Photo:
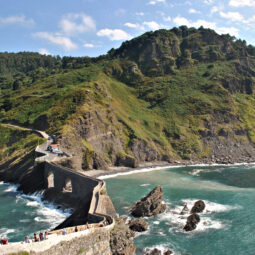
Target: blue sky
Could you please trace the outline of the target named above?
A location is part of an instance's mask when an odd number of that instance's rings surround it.
[[[46,54],[65,56],[97,56],[105,53],[112,48],[119,47],[123,41],[127,40],[142,34],[147,31],[156,30],[162,28],[170,28],[183,25],[198,27],[202,26],[214,29],[219,33],[227,33],[234,35],[238,38],[244,39],[249,43],[255,45],[255,0],[190,0],[185,1],[171,0],[50,0],[1,0],[0,19],[0,30],[1,38],[0,51],[16,52],[21,51],[34,51]]]

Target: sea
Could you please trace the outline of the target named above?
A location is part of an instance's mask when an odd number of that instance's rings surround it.
[[[145,218],[149,225],[149,230],[143,233],[136,234],[135,243],[137,248],[136,255],[141,255],[154,248],[164,250],[168,249],[173,250],[175,255],[255,255],[255,164],[244,164],[242,165],[222,165],[208,166],[204,165],[155,168],[136,170],[132,173],[122,173],[122,175],[104,176],[107,186],[107,190],[119,215],[125,215],[130,218],[129,210],[135,202],[147,194],[157,185],[162,185],[167,209],[164,213],[154,217]],[[52,229],[70,215],[70,211],[63,212],[57,209],[54,205],[42,203],[41,194],[25,195],[17,191],[17,186],[5,183],[0,183],[0,236],[6,236],[9,241],[23,241],[26,235],[32,237],[33,233]],[[207,208],[200,214],[201,220],[194,232],[187,232],[183,230],[188,215],[179,215],[185,203],[191,208],[195,201],[203,199]]]
[[[154,248],[157,248],[163,251],[169,249],[174,251],[174,254],[191,255],[255,255],[255,164],[245,164],[241,165],[221,165],[207,166],[203,165],[162,168],[138,170],[134,173],[117,176],[104,176],[107,186],[107,190],[118,213],[130,217],[129,211],[133,204],[141,198],[146,195],[157,185],[162,185],[167,209],[164,213],[154,217],[145,218],[149,225],[149,230],[143,233],[136,234],[135,243],[137,249],[136,254],[140,255]],[[194,202],[201,199],[207,204],[204,212],[200,214],[201,220],[197,226],[197,229],[191,232],[185,232],[183,229],[189,214],[183,215],[179,215],[186,202],[190,210]]]
[[[24,236],[29,236],[29,238],[32,238],[34,233],[44,232],[50,230],[62,222],[70,215],[71,211],[68,210],[64,211],[60,210],[54,205],[50,203],[46,203],[41,201],[41,193],[36,193],[29,196],[17,191],[18,186],[12,184],[0,182],[0,237],[6,237],[9,242],[17,242],[24,241]]]

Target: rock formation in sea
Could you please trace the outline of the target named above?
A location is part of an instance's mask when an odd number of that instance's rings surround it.
[[[187,219],[187,220],[186,224],[183,229],[186,231],[191,231],[195,229],[196,229],[197,225],[200,221],[200,216],[198,214],[194,213],[190,215]]]
[[[133,218],[135,219],[131,219],[129,223],[129,228],[133,231],[138,232],[142,232],[147,230],[148,229],[148,225],[144,219],[142,218]]]
[[[149,252],[146,253],[146,255],[162,255],[162,253],[159,249],[155,248]],[[170,255],[174,253],[172,251],[168,249],[169,250],[164,251],[163,254],[164,255]]]
[[[191,213],[199,213],[203,212],[204,208],[205,210],[205,205],[204,201],[200,200],[199,200],[195,202],[191,210]]]
[[[144,197],[134,205],[134,206],[131,210],[131,214],[135,217],[142,217],[147,216],[147,217],[155,215],[162,213],[166,210],[166,205],[163,199],[163,194],[162,187],[160,186],[156,186],[148,195]]]

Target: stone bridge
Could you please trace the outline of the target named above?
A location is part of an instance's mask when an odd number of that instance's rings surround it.
[[[44,169],[44,181],[47,189],[53,188],[57,192],[72,193],[73,196],[79,199],[83,199],[87,196],[93,193],[94,188],[102,181],[92,178],[91,178],[74,171],[71,169],[51,163],[46,161]]]

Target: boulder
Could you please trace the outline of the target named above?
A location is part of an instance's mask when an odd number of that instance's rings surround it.
[[[203,212],[204,208],[205,210],[205,205],[204,201],[200,200],[196,201],[191,210],[192,215],[194,213],[199,213]]]
[[[187,220],[186,224],[183,229],[186,231],[191,231],[195,229],[196,229],[197,224],[199,223],[200,219],[199,215],[195,213],[191,214],[187,219]]]
[[[154,248],[154,249],[147,253],[145,254],[148,255],[161,255],[162,254],[161,251],[156,248]]]
[[[142,218],[138,218],[134,219],[131,219],[129,223],[129,228],[134,231],[138,232],[142,232],[147,230],[148,229],[148,225],[144,219]]]
[[[168,250],[164,252],[163,255],[170,255],[174,253],[170,250]]]
[[[156,215],[162,213],[166,210],[166,205],[163,199],[163,193],[162,188],[161,186],[157,186],[145,197],[138,201],[131,210],[131,214],[135,217],[139,217],[150,216]]]

